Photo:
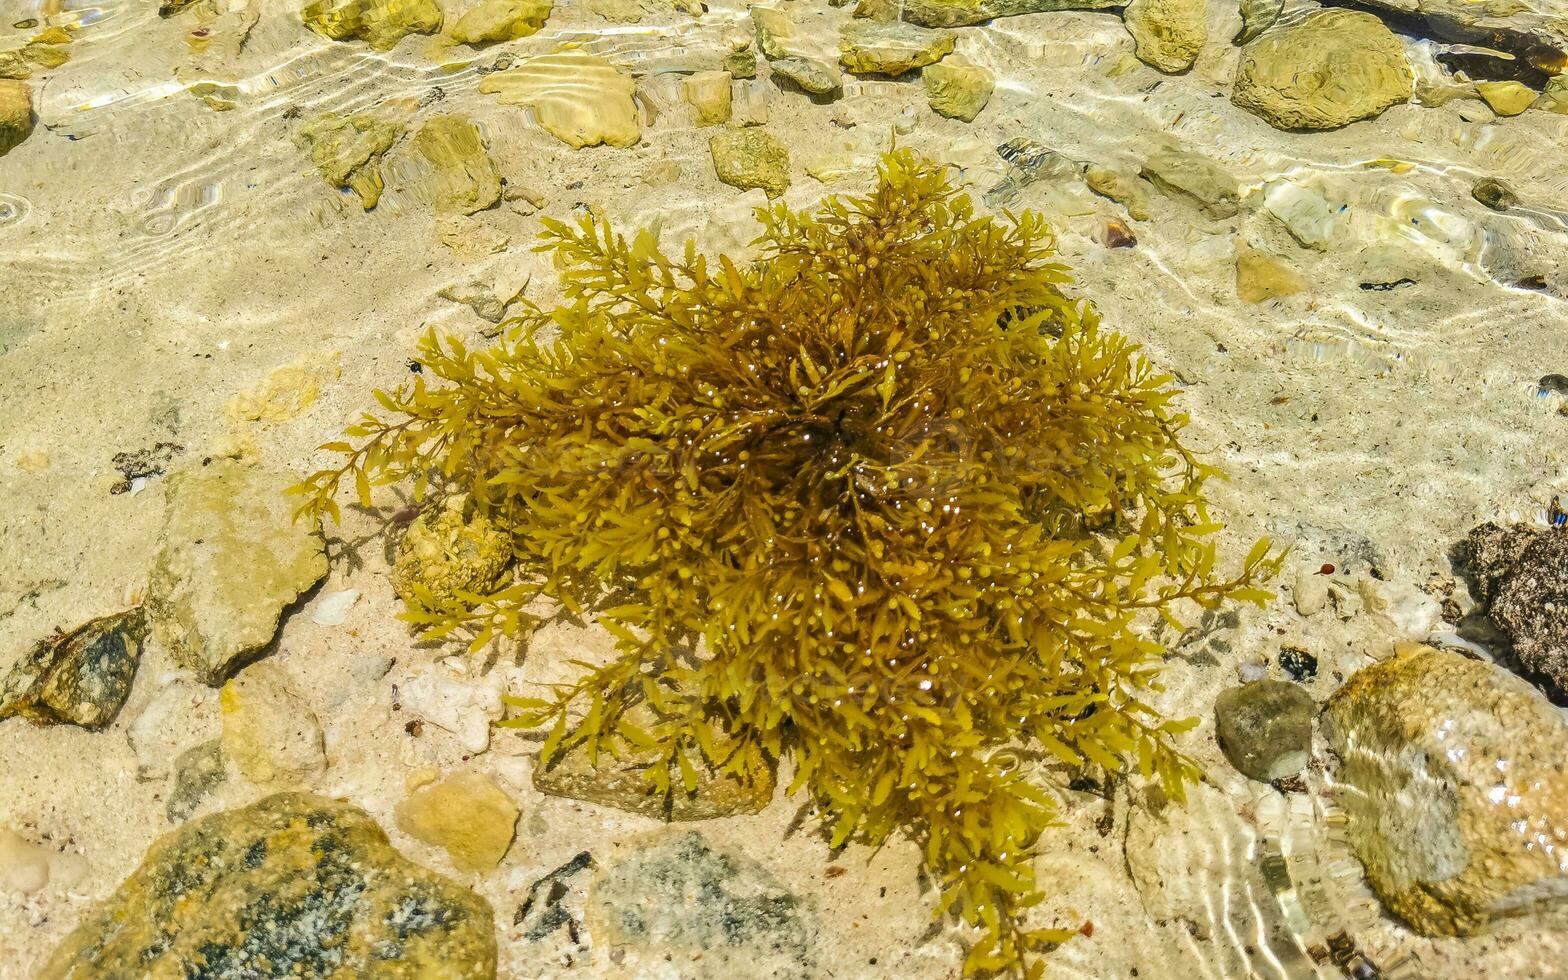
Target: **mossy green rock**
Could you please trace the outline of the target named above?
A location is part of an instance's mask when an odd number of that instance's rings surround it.
[[[1378,18],[1368,13],[1342,9],[1321,9],[1288,26],[1273,28],[1243,50],[1233,87],[1232,102],[1259,115],[1276,128],[1316,130],[1337,128],[1378,115],[1392,106],[1410,100],[1415,78],[1404,53],[1404,43]]]
[[[762,129],[746,128],[716,134],[710,142],[710,150],[717,175],[722,182],[743,190],[762,188],[769,197],[777,197],[787,189],[790,183],[790,163],[788,151],[776,137]]]
[[[1560,866],[1563,828],[1568,827],[1568,726],[1560,710],[1523,680],[1494,664],[1427,647],[1413,647],[1357,673],[1328,700],[1322,718],[1326,737],[1341,761],[1335,779],[1344,787],[1337,795],[1348,814],[1348,838],[1371,886],[1386,905],[1424,935],[1471,935],[1506,919],[1529,916],[1558,928],[1568,919],[1568,877]]]
[[[5,154],[20,144],[31,135],[34,123],[30,89],[24,82],[0,78],[0,156]]]
[[[1238,771],[1252,779],[1267,782],[1297,774],[1310,758],[1313,721],[1316,711],[1312,698],[1299,686],[1285,681],[1259,680],[1221,692],[1215,705],[1217,739],[1223,752]]]
[[[437,211],[468,215],[490,207],[500,201],[502,190],[500,176],[482,140],[478,127],[464,116],[442,115],[428,121],[412,140],[413,146],[432,166]]]
[[[20,714],[40,724],[67,723],[97,729],[111,722],[128,696],[141,654],[147,626],[140,607],[129,611],[95,619],[62,636],[42,641],[15,662],[0,682],[0,718]]]
[[[935,63],[953,50],[956,36],[950,31],[929,29],[901,22],[883,22],[868,20],[853,20],[842,29],[840,44],[840,62],[845,69],[856,73],[895,76]]]
[[[956,27],[976,24],[998,17],[1067,10],[1090,10],[1111,8],[1121,6],[1125,0],[904,0],[902,17],[905,21],[929,27]]]
[[[218,685],[245,659],[261,651],[273,640],[284,611],[326,575],[328,566],[318,521],[294,521],[292,500],[283,491],[297,481],[293,473],[243,465],[230,459],[172,473],[166,480],[167,505],[161,540],[149,578],[146,606],[153,632],[176,661],[193,670],[206,683]]]
[[[399,540],[390,576],[394,592],[406,601],[419,602],[422,589],[441,602],[455,601],[459,592],[482,595],[494,588],[513,559],[512,538],[475,510],[466,494],[451,496],[426,508],[408,527]]]
[[[369,210],[375,207],[384,189],[380,166],[380,159],[402,133],[402,126],[396,122],[368,112],[344,117],[332,111],[324,111],[304,123],[296,140],[309,150],[312,160],[329,183],[336,187],[354,190],[364,209]]]
[[[956,62],[950,58],[924,69],[922,76],[931,109],[943,116],[967,122],[972,121],[987,104],[994,90],[995,77],[989,70],[977,65]]]
[[[442,9],[435,0],[318,0],[302,8],[301,17],[306,26],[317,33],[334,40],[361,39],[377,52],[389,50],[409,34],[432,34],[440,30],[443,22]]]
[[[485,0],[481,4],[463,15],[452,28],[452,38],[460,43],[476,45],[508,41],[533,35],[542,28],[552,12],[553,0]]]
[[[497,955],[492,908],[482,897],[401,857],[369,815],[350,805],[310,794],[273,794],[252,805],[194,820],[155,842],[136,871],[65,939],[39,974],[39,980],[144,980],[151,977],[297,977],[393,980],[481,980],[495,976]]]

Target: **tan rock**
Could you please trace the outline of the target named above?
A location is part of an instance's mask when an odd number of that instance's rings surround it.
[[[1538,109],[1568,115],[1568,74],[1559,74],[1550,79],[1545,86],[1541,95],[1533,106]]]
[[[1135,41],[1137,58],[1165,73],[1185,72],[1191,68],[1207,41],[1207,0],[1130,0],[1123,13],[1124,24]]]
[[[436,208],[440,211],[462,214],[470,214],[491,207],[500,200],[502,191],[500,177],[475,124],[461,115],[440,115],[427,122],[412,141],[413,148],[427,160],[433,169]]]
[[[720,125],[729,121],[732,114],[732,75],[727,71],[703,71],[692,74],[683,81],[683,93],[686,100],[695,110],[697,125],[702,126]]]
[[[433,34],[440,30],[443,20],[442,10],[436,0],[317,0],[303,7],[300,16],[306,26],[317,33],[334,40],[361,39],[377,52],[389,50],[409,34]]]
[[[446,851],[454,866],[461,871],[483,873],[496,867],[507,853],[512,843],[519,811],[511,799],[489,775],[465,771],[415,789],[395,807],[395,825],[411,836]]]
[[[372,112],[343,116],[331,111],[324,111],[307,120],[297,134],[296,142],[309,150],[312,160],[325,178],[334,186],[354,190],[364,209],[369,210],[375,207],[384,188],[380,167],[380,159],[403,132],[402,124]]]
[[[553,0],[483,0],[480,4],[462,16],[452,28],[452,38],[459,43],[478,45],[508,41],[530,36],[542,28],[552,12]]]
[[[1375,15],[1344,9],[1320,9],[1292,25],[1271,30],[1243,50],[1232,94],[1232,102],[1257,114],[1279,129],[1331,129],[1376,116],[1393,105],[1409,101],[1415,80],[1400,40]]]
[[[1327,738],[1341,760],[1336,777],[1344,788],[1336,795],[1348,813],[1348,837],[1373,889],[1388,907],[1418,931],[1428,935],[1470,935],[1502,920],[1528,916],[1559,927],[1568,916],[1568,877],[1560,857],[1568,839],[1568,722],[1543,696],[1518,677],[1493,664],[1418,645],[1357,673],[1330,698],[1322,717]]]
[[[787,149],[776,137],[764,130],[748,128],[728,131],[715,135],[710,141],[710,150],[717,175],[722,182],[744,190],[761,187],[770,198],[780,196],[790,185],[790,159]]]
[[[1294,295],[1306,289],[1306,282],[1292,269],[1276,257],[1265,252],[1238,247],[1236,258],[1236,286],[1238,297],[1247,303],[1258,303]]]
[[[774,72],[790,79],[807,91],[816,94],[828,94],[838,91],[842,85],[842,77],[828,50],[818,41],[814,32],[805,31],[782,7],[761,5],[751,7],[750,12],[755,30],[758,49],[769,62]]]
[[[477,511],[466,494],[457,494],[429,504],[399,538],[389,579],[398,597],[414,603],[422,602],[421,589],[441,603],[456,601],[460,592],[483,595],[494,588],[513,559],[512,538]]]
[[[568,50],[526,59],[511,68],[485,76],[478,87],[482,93],[495,94],[502,103],[532,109],[544,129],[574,148],[603,144],[622,147],[636,144],[641,138],[641,125],[635,99],[635,81],[607,59],[579,50]]]
[[[995,76],[986,68],[950,57],[931,65],[921,73],[931,109],[944,116],[970,122],[983,110],[994,90]]]
[[[221,741],[224,754],[249,781],[265,789],[284,789],[302,787],[326,768],[321,727],[309,705],[290,687],[288,674],[272,662],[264,661],[246,668],[223,686],[219,700],[222,723]]]
[[[0,157],[20,144],[32,133],[34,123],[30,90],[26,84],[18,80],[0,79]]]
[[[1538,93],[1518,81],[1485,81],[1477,82],[1475,87],[1481,97],[1493,111],[1502,116],[1513,116],[1522,113],[1538,99]]]
[[[1084,172],[1083,177],[1090,190],[1099,195],[1122,204],[1132,218],[1136,220],[1146,220],[1150,217],[1148,194],[1136,176],[1116,169],[1091,164]]]
[[[899,21],[853,20],[842,28],[840,39],[840,63],[846,69],[854,73],[896,76],[938,61],[953,50],[955,39],[954,32],[924,28]]]

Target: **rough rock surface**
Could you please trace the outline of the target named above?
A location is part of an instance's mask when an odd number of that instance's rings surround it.
[[[326,768],[321,727],[309,705],[291,688],[287,673],[275,663],[265,661],[249,666],[224,685],[220,693],[223,752],[250,781],[263,788],[276,790],[301,786]]]
[[[1136,57],[1164,73],[1179,73],[1190,69],[1207,42],[1207,0],[1130,0],[1123,13],[1124,22],[1136,45]]]
[[[317,33],[334,40],[361,39],[377,52],[389,50],[409,34],[432,34],[440,30],[443,20],[442,9],[435,0],[317,0],[302,8],[300,16],[306,26]]]
[[[757,48],[769,62],[774,72],[790,79],[807,91],[816,94],[828,94],[838,91],[842,85],[842,77],[828,50],[811,35],[803,31],[787,11],[775,6],[755,6],[750,11],[755,28]]]
[[[853,20],[842,28],[840,43],[840,63],[846,69],[854,73],[896,76],[937,62],[954,49],[955,36],[951,31],[929,29],[897,21],[889,23],[870,20]]]
[[[1178,149],[1166,149],[1154,153],[1145,160],[1141,171],[1143,176],[1169,195],[1194,203],[1211,217],[1222,218],[1234,216],[1239,210],[1240,187],[1237,179],[1214,161],[1202,155]]]
[[[1552,705],[1518,678],[1490,663],[1427,647],[1415,647],[1357,673],[1329,699],[1323,715],[1325,735],[1341,761],[1336,778],[1345,787],[1338,795],[1349,816],[1349,839],[1380,899],[1419,932],[1430,935],[1468,935],[1513,916],[1542,915],[1559,924],[1568,908],[1568,881],[1559,856],[1568,838],[1568,723]]]
[[[1216,735],[1222,750],[1238,771],[1252,779],[1267,782],[1297,774],[1310,758],[1313,719],[1317,708],[1303,687],[1289,682],[1264,679],[1223,691],[1215,702]]]
[[[1091,165],[1084,170],[1083,178],[1090,190],[1099,195],[1122,204],[1132,218],[1136,220],[1146,220],[1150,217],[1147,185],[1140,183],[1136,176],[1110,167]]]
[[[775,136],[761,129],[749,128],[718,133],[710,142],[710,150],[717,176],[722,182],[743,190],[762,188],[771,199],[782,194],[790,184],[788,149]]]
[[[24,82],[0,78],[0,156],[4,154],[23,142],[31,133],[34,125],[30,89]]]
[[[1492,620],[1507,637],[1520,664],[1556,701],[1568,700],[1568,529],[1485,523],[1472,530],[1467,539],[1470,571],[1478,596]]]
[[[994,91],[995,75],[986,68],[950,57],[925,69],[921,74],[931,109],[941,115],[967,122],[973,121],[989,101]]]
[[[1472,43],[1539,59],[1547,50],[1568,56],[1568,9],[1556,0],[1492,0],[1488,2],[1473,0],[1354,0],[1358,5],[1424,19],[1431,36],[1451,41]]]
[[[422,980],[475,980],[495,976],[497,955],[492,910],[483,898],[400,857],[368,814],[348,804],[306,794],[276,794],[247,807],[214,814],[186,824],[155,842],[136,871],[61,943],[39,976],[40,980],[130,980],[169,976],[277,976],[415,978]]]
[[[700,71],[685,78],[682,88],[685,99],[693,108],[696,124],[703,127],[723,124],[729,121],[732,115],[732,74],[727,71]]]
[[[0,718],[20,713],[38,723],[68,723],[90,728],[101,728],[112,720],[126,700],[140,659],[146,631],[144,612],[139,608],[95,619],[66,634],[39,642],[0,679]]]
[[[1243,50],[1233,89],[1232,101],[1281,129],[1333,129],[1376,116],[1392,106],[1409,100],[1415,80],[1405,54],[1404,45],[1378,18],[1370,14],[1342,9],[1325,9],[1314,12],[1295,24],[1271,30]]]
[[[1269,253],[1238,245],[1236,256],[1236,288],[1239,299],[1249,303],[1260,303],[1297,294],[1308,288],[1305,280],[1281,259]],[[1327,583],[1319,578],[1308,586],[1314,591],[1296,590],[1297,609],[1305,616],[1322,608],[1315,590],[1321,585],[1323,602],[1327,600]]]
[[[448,114],[437,116],[428,121],[413,138],[412,145],[431,165],[434,175],[435,204],[438,211],[465,214],[472,214],[490,207],[500,201],[502,190],[500,176],[484,144],[478,127],[466,117]]]
[[[902,19],[913,23],[930,27],[957,27],[978,24],[994,18],[1026,14],[1066,10],[1092,10],[1121,6],[1121,0],[904,0]]]
[[[1283,0],[1240,0],[1240,10],[1242,21],[1242,27],[1232,39],[1232,43],[1239,46],[1249,43],[1273,25],[1280,15],[1283,7]]]
[[[496,586],[514,557],[510,536],[476,511],[465,494],[456,494],[429,506],[410,524],[399,539],[390,576],[392,586],[397,595],[407,601],[418,601],[417,589],[427,590],[435,599],[444,602],[454,601],[459,591],[484,595]]]
[[[510,848],[519,814],[518,807],[489,775],[465,770],[416,789],[395,806],[395,821],[399,829],[420,840],[443,849],[459,871],[481,873],[495,869]]]
[[[592,802],[661,819],[688,821],[759,812],[773,799],[776,778],[772,768],[761,769],[749,784],[731,774],[715,774],[703,766],[696,766],[698,781],[695,791],[686,794],[677,783],[668,799],[653,794],[643,774],[652,757],[631,754],[618,759],[602,753],[595,762],[590,762],[583,745],[563,751],[553,762],[536,765],[533,778],[535,788],[547,794]],[[640,726],[650,719],[644,714],[634,714],[631,720]],[[716,733],[716,747],[722,755],[727,743]]]
[[[666,969],[672,952],[683,965],[681,976],[697,980],[743,977],[767,977],[773,980],[803,980],[819,976],[811,938],[815,931],[811,911],[759,866],[741,856],[714,850],[700,832],[661,831],[633,852],[604,865],[590,886],[587,916],[592,936],[619,955],[621,971],[613,976],[644,977]]]
[[[452,29],[451,36],[456,42],[474,45],[502,42],[530,36],[542,28],[553,10],[553,0],[485,0],[460,17]]]
[[[297,141],[310,152],[312,160],[326,180],[335,187],[354,190],[365,210],[374,209],[385,187],[379,165],[381,158],[402,133],[402,126],[392,120],[368,112],[344,117],[332,111],[324,111],[306,121],[298,133]]]
[[[227,781],[228,777],[221,741],[213,740],[187,749],[174,761],[174,780],[165,809],[166,818],[172,823],[178,823],[190,817],[210,794]]]
[[[273,640],[283,612],[328,573],[324,542],[318,525],[294,521],[292,501],[282,492],[297,480],[293,474],[224,460],[174,473],[166,481],[167,505],[161,539],[149,578],[146,606],[154,634],[176,659],[211,684],[221,683],[242,660],[262,650]]]

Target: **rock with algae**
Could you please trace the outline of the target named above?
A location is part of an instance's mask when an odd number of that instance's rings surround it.
[[[781,195],[790,185],[790,160],[787,148],[772,134],[762,129],[747,128],[717,133],[710,141],[710,151],[718,178],[725,183],[743,190],[762,188],[770,198]]]
[[[1147,64],[1165,73],[1180,73],[1190,69],[1207,41],[1207,0],[1130,0],[1123,13],[1125,26],[1134,39],[1136,56]]]
[[[826,47],[818,42],[814,33],[803,30],[789,12],[778,6],[757,5],[749,10],[754,24],[758,49],[767,60],[775,73],[790,79],[807,92],[826,95],[836,92],[842,87],[842,75]]]
[[[27,139],[32,133],[34,124],[32,100],[30,88],[22,81],[0,79],[0,156],[4,155]]]
[[[511,536],[488,519],[466,494],[455,494],[427,506],[399,537],[390,577],[394,591],[407,602],[430,604],[448,603],[457,600],[460,593],[483,595],[495,588],[514,558]]]
[[[1375,893],[1416,931],[1428,935],[1471,935],[1509,918],[1533,916],[1560,926],[1568,917],[1568,879],[1559,857],[1568,837],[1568,722],[1539,692],[1495,664],[1419,645],[1356,673],[1329,700],[1323,712],[1324,732],[1341,761],[1335,778],[1345,787],[1338,797],[1348,813],[1348,837]]]
[[[1122,6],[1125,0],[904,0],[902,16],[905,21],[929,27],[958,27],[976,24],[998,17],[1067,10],[1096,10]]]
[[[923,863],[944,894],[937,909],[975,927],[966,972],[1025,970],[1070,933],[1029,923],[1026,911],[1041,899],[1029,851],[1053,815],[1053,802],[994,751],[1023,739],[1044,754],[1119,769],[1132,757],[1173,796],[1195,773],[1169,740],[1192,724],[1163,719],[1144,706],[1161,650],[1136,630],[1143,612],[1270,597],[1261,585],[1280,561],[1259,541],[1229,577],[1216,571],[1203,502],[1210,470],[1185,445],[1170,383],[1068,291],[1047,224],[1038,215],[982,216],[944,168],[903,150],[886,156],[871,190],[803,211],[771,205],[750,258],[665,255],[651,231],[627,239],[588,216],[545,224],[563,283],[560,307],[523,311],[496,345],[479,352],[434,335],[419,350],[423,384],[382,395],[387,416],[363,420],[342,462],[306,477],[307,512],[332,512],[340,488],[415,479],[449,454],[449,433],[470,432],[452,475],[510,530],[533,575],[429,624],[436,631],[492,625],[518,636],[530,604],[547,596],[590,614],[616,641],[616,653],[541,699],[513,698],[508,726],[548,729],[540,754],[546,763],[582,744],[599,754],[652,752],[645,776],[656,796],[695,790],[701,769],[742,774],[787,757],[837,845],[856,838],[878,846],[901,828],[924,844]],[[654,720],[638,725],[629,713],[646,703]]]
[[[433,34],[440,30],[443,22],[442,10],[436,0],[316,0],[302,8],[300,15],[305,25],[315,32],[333,40],[361,39],[374,50],[388,51],[409,34]]]
[[[992,72],[981,66],[950,57],[925,69],[921,74],[930,107],[940,115],[966,122],[972,122],[989,101],[994,90],[995,78]]]
[[[490,776],[478,772],[461,771],[414,790],[394,808],[396,826],[407,834],[444,850],[456,868],[463,872],[481,873],[493,870],[506,855],[512,844],[519,812],[515,803]]]
[[[487,75],[479,85],[480,92],[497,95],[502,103],[531,109],[544,129],[574,148],[605,144],[622,147],[635,145],[641,137],[641,126],[635,101],[635,79],[604,58],[577,50],[569,50],[522,60],[509,69]]]
[[[32,77],[36,69],[47,70],[60,67],[70,59],[69,45],[73,39],[70,31],[61,27],[53,27],[40,32],[20,48],[0,52],[0,79],[27,79]]]
[[[554,0],[483,0],[480,4],[463,15],[452,27],[451,36],[457,42],[476,46],[513,40],[530,36],[542,28],[552,12]]]
[[[149,977],[307,976],[337,980],[371,976],[384,980],[480,980],[495,977],[497,956],[492,908],[482,897],[401,857],[367,813],[348,804],[308,794],[281,793],[242,808],[217,813],[186,823],[153,843],[138,869],[105,901],[86,914],[44,965],[38,980],[144,980]]]
[[[929,29],[897,21],[853,20],[842,28],[840,39],[840,63],[845,69],[858,74],[902,75],[912,70],[936,63],[953,50],[957,35],[950,31]]]
[[[336,187],[354,190],[365,210],[374,209],[384,189],[380,159],[402,134],[403,126],[397,121],[375,113],[362,113],[346,116],[327,110],[314,116],[303,124],[296,137],[297,141],[309,150],[312,160],[329,183]]]
[[[1244,48],[1233,86],[1232,102],[1255,113],[1279,129],[1333,129],[1376,116],[1392,106],[1410,100],[1415,80],[1400,39],[1372,14],[1342,9],[1321,9],[1310,14],[1298,22],[1272,30]]]
[[[0,718],[21,714],[41,724],[67,723],[89,728],[101,728],[112,720],[127,698],[140,658],[146,631],[144,612],[140,607],[92,620],[67,633],[38,642],[31,651],[18,660],[0,681]]]
[[[237,664],[264,649],[272,641],[285,610],[327,575],[327,559],[318,521],[294,521],[291,503],[282,494],[292,480],[286,473],[225,459],[175,472],[165,480],[167,503],[160,541],[149,576],[146,608],[153,632],[176,661],[193,670],[206,683],[217,685],[227,678]]]
[[[478,127],[466,117],[455,115],[440,115],[429,120],[412,139],[412,146],[431,165],[436,207],[439,211],[470,214],[489,208],[500,200],[502,192],[501,179],[483,141]]]

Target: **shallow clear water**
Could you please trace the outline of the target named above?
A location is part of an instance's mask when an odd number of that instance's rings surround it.
[[[759,62],[757,79],[733,81],[731,128],[756,122],[788,148],[789,204],[867,187],[880,153],[897,144],[954,166],[977,199],[1047,215],[1082,295],[1178,380],[1195,444],[1233,476],[1214,492],[1236,556],[1261,533],[1296,545],[1278,599],[1170,657],[1161,711],[1205,720],[1182,746],[1206,768],[1208,785],[1187,813],[1149,831],[1157,860],[1123,854],[1142,798],[1123,787],[1108,800],[1060,787],[1064,824],[1041,844],[1042,924],[1095,924],[1050,957],[1050,975],[1088,977],[1562,976],[1568,933],[1510,921],[1478,939],[1421,938],[1384,912],[1353,855],[1322,739],[1302,792],[1280,792],[1235,773],[1213,742],[1215,694],[1276,665],[1282,647],[1310,648],[1321,664],[1308,689],[1318,702],[1401,639],[1427,639],[1459,624],[1339,607],[1308,616],[1293,605],[1295,571],[1333,563],[1347,595],[1370,577],[1402,596],[1455,579],[1449,549],[1481,520],[1543,522],[1563,474],[1563,396],[1538,382],[1568,367],[1568,116],[1540,107],[1503,117],[1461,79],[1418,71],[1412,100],[1340,129],[1285,132],[1231,102],[1239,11],[1217,0],[1206,7],[1207,40],[1191,71],[1166,75],[1141,62],[1116,10],[1027,14],[958,29],[955,54],[994,73],[994,94],[971,123],[933,113],[918,72],[896,79],[845,73],[839,95],[811,97]],[[665,0],[562,0],[537,34],[478,49],[415,33],[385,52],[308,31],[293,0],[200,0],[162,17],[154,0],[9,0],[0,13],[0,53],[54,26],[69,30],[64,64],[31,67],[32,134],[0,158],[0,671],[39,638],[140,599],[163,517],[162,470],[127,473],[121,456],[168,444],[167,468],[233,453],[301,473],[377,388],[406,381],[413,342],[429,326],[482,342],[491,328],[470,300],[560,297],[549,261],[530,250],[544,217],[596,216],[743,256],[766,194],[721,183],[685,85],[754,33],[746,3],[713,0],[700,15]],[[109,894],[165,830],[166,781],[138,779],[127,727],[166,684],[173,664],[152,648],[121,715],[103,732],[0,720],[0,824],[88,860],[78,881],[0,895],[0,978],[28,976],[93,902]],[[332,579],[283,625],[276,650],[324,723],[331,768],[314,788],[361,804],[385,823],[410,771],[470,760],[450,734],[413,741],[388,706],[418,659],[387,588],[377,521],[353,514],[335,542]],[[709,834],[753,857],[818,909],[821,977],[956,977],[960,937],[929,932],[913,846],[839,859],[790,824],[796,804],[779,800],[761,815],[716,820]],[[490,749],[491,769],[515,782],[527,832],[501,869],[470,882],[500,910],[501,976],[622,976],[606,950],[540,951],[510,921],[526,886],[583,848],[617,849],[653,822],[542,797],[526,781],[529,743]],[[566,49],[602,58],[634,83],[635,144],[570,148],[527,109],[483,89],[499,68]],[[505,186],[500,200],[472,214],[442,213],[438,170],[412,147],[419,128],[442,113],[472,119]],[[375,114],[396,124],[375,206],[325,178],[300,134],[326,112]],[[1163,147],[1202,155],[1235,181],[1234,214],[1134,176]],[[786,0],[805,46],[834,59],[850,7]],[[553,97],[600,125],[618,110],[587,74],[559,71]],[[1127,173],[1145,200],[1145,218],[1085,186],[1087,164]],[[562,626],[534,641],[546,670],[604,638]],[[1008,163],[997,147],[1023,137],[1063,158],[1038,175]],[[178,716],[193,732],[213,727],[216,703],[199,695]],[[357,588],[338,624],[311,621],[315,602]],[[1471,193],[1485,177],[1505,182],[1515,201],[1495,211]],[[366,679],[351,666],[369,654],[399,660],[388,675]],[[1394,29],[1418,66],[1442,43]],[[1262,286],[1238,272],[1238,253],[1270,256]],[[1114,222],[1136,237],[1130,247],[1107,247]],[[1291,0],[1276,31],[1316,6]],[[702,975],[686,964],[629,976]],[[448,0],[447,27],[472,3]]]

